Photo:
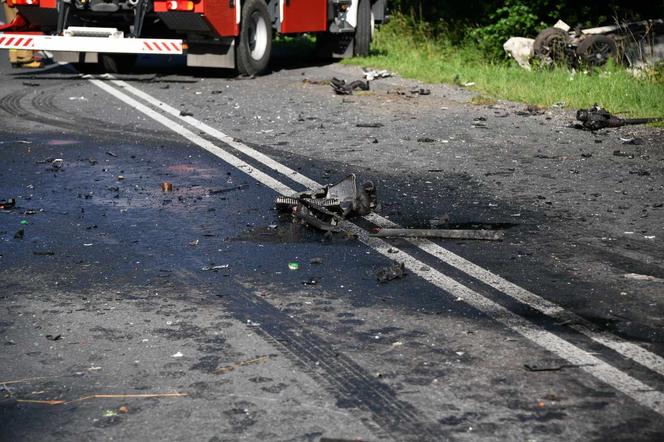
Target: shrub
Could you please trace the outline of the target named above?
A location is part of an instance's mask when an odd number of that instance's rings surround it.
[[[520,0],[507,0],[504,6],[497,9],[489,16],[491,24],[476,29],[471,32],[471,37],[476,40],[481,49],[489,56],[493,59],[504,59],[506,56],[502,46],[506,40],[513,36],[533,36],[541,25],[536,14],[532,10],[532,9]]]

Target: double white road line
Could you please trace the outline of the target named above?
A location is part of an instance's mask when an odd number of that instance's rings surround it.
[[[397,248],[378,238],[369,237],[366,231],[354,224],[347,223],[344,228],[356,234],[361,242],[389,259],[404,263],[409,270],[439,288],[443,296],[451,296],[461,299],[481,312],[547,350],[575,365],[643,405],[664,416],[664,394],[555,334],[545,330],[488,298],[422,262],[401,250],[396,254],[387,252]],[[231,147],[277,173],[308,188],[318,188],[320,184],[191,116],[181,116],[179,110],[134,87],[123,81],[109,77],[105,80],[88,77],[91,83],[138,111],[245,173],[264,185],[283,195],[291,195],[295,191],[282,182],[259,170],[226,149]],[[569,327],[627,358],[664,377],[664,359],[646,349],[606,332],[593,330],[592,325],[575,314],[461,257],[431,241],[412,239],[411,243],[428,254],[495,289],[557,321],[569,323]],[[369,221],[381,227],[396,227],[394,223],[376,214],[365,217]],[[189,127],[198,130],[218,140],[223,144],[216,144],[194,133]]]

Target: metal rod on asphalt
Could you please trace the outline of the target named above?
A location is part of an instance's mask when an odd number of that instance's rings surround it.
[[[443,229],[400,229],[384,228],[375,233],[371,233],[370,236],[377,237],[408,237],[431,238],[454,239],[479,240],[502,240],[504,237],[504,232],[500,231],[482,230],[465,230]]]

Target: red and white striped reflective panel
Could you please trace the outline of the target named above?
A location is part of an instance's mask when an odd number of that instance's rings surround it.
[[[153,40],[144,40],[143,43],[143,51],[150,53],[160,53],[164,54],[169,53],[182,53],[182,42],[176,42]]]
[[[0,35],[0,48],[7,48],[11,49],[18,48],[32,48],[35,40],[31,37],[22,36]]]

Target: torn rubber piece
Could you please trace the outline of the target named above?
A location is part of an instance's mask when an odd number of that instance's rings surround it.
[[[336,94],[341,95],[352,95],[354,90],[358,89],[366,91],[370,90],[369,81],[358,80],[348,83],[344,80],[333,77],[330,84]]]

